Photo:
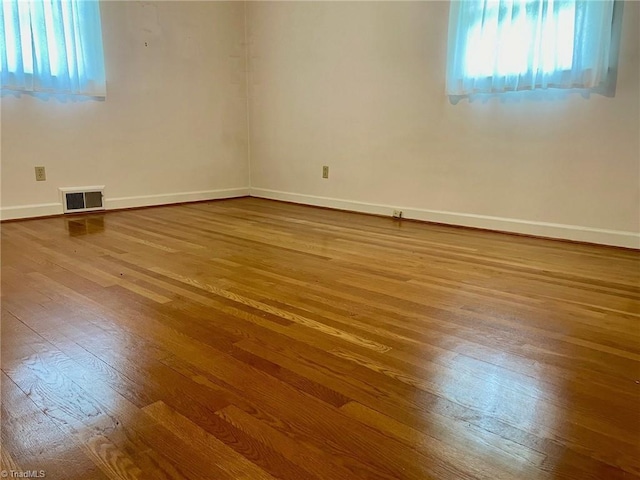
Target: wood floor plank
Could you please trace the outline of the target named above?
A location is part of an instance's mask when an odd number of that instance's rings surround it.
[[[251,198],[3,223],[1,230],[1,469],[18,472],[43,469],[53,479],[408,479],[595,480],[640,478],[640,251],[508,235],[500,233],[397,220]]]
[[[170,408],[161,402],[157,402],[144,408],[145,413],[159,421],[194,448],[200,449],[213,457],[213,461],[232,478],[251,478],[267,480],[273,478],[264,468],[277,470],[276,476],[293,474],[302,475],[298,478],[312,477],[312,473],[301,470],[277,471],[283,466],[274,461],[273,457],[261,455],[256,441],[251,441],[252,437],[243,436],[245,440],[249,439],[249,443],[243,443],[243,438],[232,424],[227,424],[226,433],[221,435],[220,431],[224,428],[225,422],[218,422],[222,429],[216,429],[216,433],[221,436],[222,440],[208,432]],[[285,457],[280,457],[281,462],[286,463]]]
[[[68,436],[38,408],[3,371],[1,377],[2,390],[1,439],[3,456],[7,472],[15,466],[17,472],[28,471],[42,471],[51,478],[83,479],[88,478],[103,480],[109,478],[96,465],[87,453],[73,437]]]

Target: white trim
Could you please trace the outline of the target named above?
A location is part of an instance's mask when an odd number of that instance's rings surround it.
[[[187,192],[155,195],[151,195],[111,198],[105,198],[105,206],[107,210],[148,206],[154,206],[178,203],[199,201],[241,197],[249,195],[249,187],[242,188],[222,189],[218,190]]]
[[[600,244],[640,249],[640,233],[595,228],[572,225],[530,221],[481,215],[412,208],[354,201],[256,188],[243,187],[239,188],[192,192],[112,198],[105,198],[105,206],[107,210],[188,202],[250,196],[373,214],[391,217],[393,210],[403,210],[403,218],[479,228]],[[63,203],[48,203],[29,205],[4,207],[0,208],[0,220],[10,220],[63,214]]]
[[[93,186],[71,187],[60,187],[58,190],[63,193],[75,192],[96,191],[104,191],[105,187],[105,185],[99,185],[97,186]]]
[[[624,231],[610,230],[583,226],[541,222],[464,213],[442,211],[369,203],[257,188],[250,188],[250,195],[255,197],[286,201],[290,202],[386,216],[392,217],[393,210],[402,210],[404,218],[461,226],[516,233],[536,236],[640,249],[640,233]]]
[[[112,198],[105,198],[104,203],[107,210],[171,204],[177,203],[240,197],[249,196],[249,187],[225,189],[207,191],[185,192],[160,195],[152,195]],[[63,207],[62,203],[50,203],[45,204],[14,206],[0,208],[0,220],[7,220],[20,219],[63,214]]]
[[[50,203],[46,204],[39,204],[18,206],[4,207],[0,208],[0,220],[8,220],[28,218],[57,215],[63,214],[63,208],[62,203]]]

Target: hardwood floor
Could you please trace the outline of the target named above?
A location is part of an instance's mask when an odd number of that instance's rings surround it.
[[[532,479],[640,479],[640,252],[401,221],[247,198],[224,201],[2,224],[2,470],[46,474],[47,479]]]

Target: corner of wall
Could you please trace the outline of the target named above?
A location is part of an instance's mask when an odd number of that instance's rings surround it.
[[[246,102],[245,106],[246,110],[247,153],[247,161],[248,181],[249,189],[252,184],[251,146],[251,108],[250,104],[251,98],[251,80],[250,76],[251,62],[249,37],[248,8],[248,1],[244,0],[243,2],[244,10],[244,43],[245,65],[245,90]]]

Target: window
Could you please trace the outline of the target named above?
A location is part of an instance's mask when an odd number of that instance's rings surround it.
[[[447,93],[456,99],[477,94],[552,88],[564,88],[595,89],[603,86],[615,76],[612,66],[617,57],[614,38],[614,0],[464,0],[452,2],[450,15],[447,76]]]
[[[0,9],[0,61],[2,89],[35,92],[58,93],[104,97],[106,93],[102,39],[99,4],[94,0],[3,0]]]

